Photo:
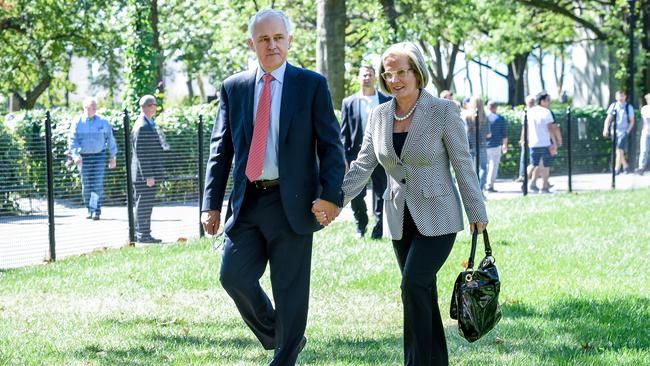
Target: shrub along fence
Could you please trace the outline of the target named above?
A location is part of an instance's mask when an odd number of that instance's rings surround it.
[[[97,248],[121,246],[133,240],[133,210],[129,210],[126,144],[131,139],[125,130],[124,113],[118,110],[101,110],[97,113],[110,122],[118,148],[116,169],[105,169],[103,204],[100,221],[86,220],[87,210],[82,199],[80,173],[70,157],[67,140],[71,122],[79,118],[80,111],[54,110],[50,113],[51,139],[46,138],[46,111],[31,111],[0,119],[0,240],[0,268],[14,267],[86,252]],[[209,152],[209,139],[217,111],[215,104],[208,104],[180,109],[170,109],[155,117],[155,121],[171,148],[161,154],[166,179],[157,186],[151,225],[152,234],[166,241],[171,241],[200,235],[199,218],[199,202],[205,165]],[[564,136],[564,145],[559,151],[552,169],[552,175],[610,172],[612,147],[611,142],[601,138],[605,109],[592,107],[573,110],[569,118],[566,106],[552,108]],[[509,127],[509,150],[502,158],[498,178],[512,180],[518,176],[521,150],[518,142],[522,126],[522,110],[498,111],[505,117]],[[51,164],[51,190],[49,190],[47,177],[48,157]],[[132,127],[136,116],[130,116],[126,125]]]

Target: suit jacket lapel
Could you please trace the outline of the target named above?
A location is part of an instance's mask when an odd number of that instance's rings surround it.
[[[251,73],[249,78],[245,81],[245,85],[244,106],[245,115],[244,122],[244,126],[245,138],[249,145],[252,139],[254,121],[253,120],[254,112],[253,114],[254,104],[256,70]]]
[[[298,84],[296,80],[299,73],[298,69],[287,62],[282,90],[282,94],[280,114],[279,138],[278,142],[281,143],[285,141],[293,118],[292,117],[295,110],[295,103],[292,102],[298,98]]]
[[[351,104],[352,110],[353,120],[358,122],[354,127],[354,136],[358,138],[358,134],[359,134],[363,135],[362,129],[362,125],[360,107],[361,99],[358,95],[353,101]]]

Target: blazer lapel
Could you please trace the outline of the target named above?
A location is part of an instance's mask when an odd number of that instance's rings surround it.
[[[393,140],[394,119],[393,117],[395,112],[396,104],[394,99],[388,103],[390,103],[390,108],[386,109],[388,114],[384,115],[385,121],[384,140],[387,144],[386,146],[387,154],[390,158],[398,162],[402,160],[400,158],[397,154],[394,147]]]
[[[256,69],[245,82],[245,86],[244,88],[245,92],[244,99],[244,112],[245,110],[244,126],[245,138],[249,145],[252,139],[254,121],[253,120],[254,112],[253,114],[254,104],[255,85]]]
[[[406,157],[414,147],[414,143],[419,140],[420,135],[424,132],[429,119],[427,117],[429,113],[430,106],[432,105],[430,98],[428,98],[428,93],[423,89],[417,102],[418,104],[415,109],[409,132],[406,139],[401,156]]]
[[[299,73],[298,69],[287,63],[285,72],[284,81],[282,88],[282,93],[280,114],[279,139],[280,143],[284,142],[290,129],[290,125],[292,121],[292,117],[295,110],[293,101],[297,99],[298,95],[298,84],[296,79]]]

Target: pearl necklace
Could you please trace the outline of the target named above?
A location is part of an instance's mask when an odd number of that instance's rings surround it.
[[[417,105],[417,100],[416,102],[407,114],[402,117],[397,116],[396,111],[394,111],[394,116],[395,120],[399,121],[403,121],[409,118],[413,113]]]

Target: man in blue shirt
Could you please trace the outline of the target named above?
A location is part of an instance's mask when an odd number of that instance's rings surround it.
[[[613,119],[616,119],[616,156],[615,169],[617,175],[622,171],[627,174],[629,171],[629,167],[624,155],[629,134],[633,128],[635,123],[634,110],[633,106],[626,102],[627,95],[625,91],[620,90],[615,93],[616,98],[616,102],[611,104],[608,109],[606,119],[604,123],[603,136],[607,138],[614,135],[614,126]]]
[[[78,119],[71,124],[68,137],[69,152],[81,175],[82,193],[84,204],[88,211],[87,219],[99,220],[101,212],[101,207],[103,192],[103,184],[106,161],[106,151],[108,147],[110,159],[108,165],[109,169],[114,169],[116,165],[117,146],[113,134],[112,127],[108,121],[96,114],[97,107],[96,100],[92,97],[88,97],[83,101],[84,113]]]
[[[491,135],[487,140],[487,145],[486,152],[488,161],[487,178],[486,190],[489,192],[497,192],[494,188],[494,183],[498,174],[498,170],[500,162],[501,156],[507,152],[508,139],[507,132],[507,125],[505,119],[500,115],[496,113],[497,109],[496,101],[490,100],[487,104],[488,113],[486,115],[490,127]]]

